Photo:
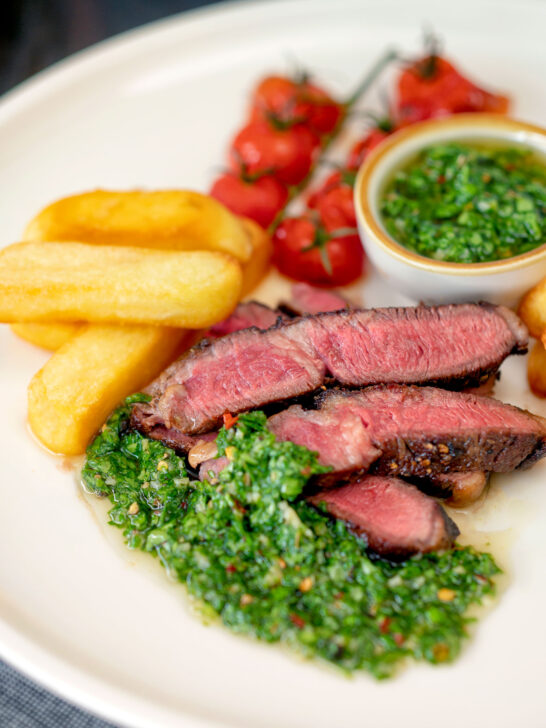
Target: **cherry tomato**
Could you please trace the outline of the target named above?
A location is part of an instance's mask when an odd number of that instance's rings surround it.
[[[272,116],[282,121],[296,121],[307,125],[315,132],[320,135],[332,132],[343,114],[343,106],[335,101],[326,91],[304,79],[299,81],[279,76],[271,76],[263,79],[255,90],[253,97],[253,104],[251,110],[251,121],[266,120]]]
[[[308,217],[286,218],[275,231],[273,262],[282,273],[294,279],[325,287],[344,285],[356,280],[362,274],[364,265],[364,251],[357,234],[334,236]]]
[[[250,175],[263,174],[272,174],[280,181],[288,185],[296,185],[304,179],[310,170],[317,150],[318,139],[308,128],[301,124],[280,128],[268,122],[252,122],[241,130],[232,143],[231,158],[234,168],[238,170],[244,168]]]
[[[317,209],[326,230],[331,232],[343,228],[356,228],[357,223],[353,199],[353,190],[352,186],[346,185],[342,185],[330,190],[321,196],[317,204]]]
[[[493,94],[482,89],[463,76],[449,61],[437,55],[428,55],[407,67],[400,75],[397,86],[398,97],[395,110],[395,114],[400,125],[406,125],[429,118],[439,117],[462,112],[483,112],[506,113],[509,106],[509,100],[506,96]]]
[[[334,231],[340,228],[356,228],[356,219],[353,200],[353,189],[356,173],[350,170],[339,170],[329,176],[319,188],[309,196],[307,203],[308,208],[317,210],[323,224],[328,231]]]
[[[316,208],[321,197],[332,190],[342,185],[353,187],[356,175],[353,170],[344,170],[346,169],[334,172],[326,178],[320,187],[310,193],[307,200],[307,207],[312,209]]]
[[[315,86],[308,84],[305,91],[301,95],[296,108],[296,113],[306,114],[308,119],[309,126],[320,135],[329,134],[334,130],[344,113],[342,106],[333,100],[321,89]]]
[[[298,85],[290,78],[279,76],[268,76],[263,79],[255,89],[252,98],[251,116],[253,120],[264,120],[266,112],[281,115],[292,104],[297,93]]]
[[[370,131],[367,135],[357,142],[355,144],[350,151],[347,164],[348,169],[353,170],[357,170],[361,165],[368,153],[385,139],[395,129],[388,130],[378,127]]]
[[[288,190],[280,181],[270,175],[266,175],[255,178],[228,172],[217,179],[213,184],[210,191],[210,195],[222,203],[235,214],[250,218],[266,229],[269,226],[286,203],[288,196]]]

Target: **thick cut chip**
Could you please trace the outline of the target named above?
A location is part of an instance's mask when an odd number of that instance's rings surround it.
[[[546,331],[542,340],[536,341],[529,355],[528,362],[528,379],[530,388],[535,395],[546,398]]]
[[[270,235],[254,221],[243,217],[241,221],[247,231],[252,247],[252,254],[248,262],[242,266],[243,284],[242,295],[246,296],[258,285],[267,273],[269,269],[273,246]]]
[[[36,243],[20,243],[0,250],[0,321],[8,323],[29,322],[59,322],[132,323],[193,328],[208,327],[228,316],[239,300],[242,283],[241,269],[237,261],[221,253],[205,251],[172,251],[110,246],[98,246],[79,243]]]
[[[81,329],[82,325],[74,323],[50,323],[46,324],[34,323],[20,323],[11,325],[12,331],[21,338],[37,346],[53,351],[58,349],[64,344]]]
[[[184,347],[186,333],[182,330],[147,326],[123,326],[95,325],[86,327],[57,351],[33,378],[28,388],[28,413],[31,429],[44,446],[55,453],[69,455],[80,454],[116,405],[132,392],[139,391],[162,371]]]
[[[238,217],[213,198],[196,192],[183,190],[136,191],[118,191],[97,190],[61,199],[42,210],[28,225],[24,234],[24,241],[77,241],[95,244],[185,250],[212,250],[227,253],[243,263],[249,260],[252,250],[247,233]]]
[[[242,295],[246,296],[259,284],[268,271],[272,249],[271,237],[256,222],[242,217],[241,221],[249,237],[252,247],[252,254],[250,260],[242,266],[243,284]],[[60,323],[45,324],[27,323],[18,323],[11,326],[14,333],[20,337],[38,346],[51,350],[56,350],[72,337],[80,328],[78,324]]]
[[[518,314],[524,322],[529,330],[529,333],[535,338],[539,339],[546,328],[546,278],[544,278],[528,292],[523,298],[519,306]]]

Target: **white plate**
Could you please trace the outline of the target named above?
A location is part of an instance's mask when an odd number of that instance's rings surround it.
[[[497,493],[482,519],[483,527],[503,532],[500,560],[509,568],[509,585],[495,609],[483,619],[470,645],[455,665],[442,668],[411,664],[396,680],[379,684],[364,675],[348,680],[332,670],[298,660],[283,651],[238,638],[219,627],[205,627],[187,610],[182,587],[166,584],[164,578],[112,544],[81,497],[71,472],[38,448],[26,429],[26,384],[48,355],[19,340],[4,326],[0,332],[1,461],[0,506],[0,649],[6,658],[49,687],[111,719],[134,726],[213,726],[315,728],[350,725],[443,727],[482,725],[540,727],[545,719],[546,588],[544,583],[546,507],[544,463],[531,471],[497,479]],[[248,90],[263,71],[288,68],[288,59],[297,58],[340,92],[347,92],[388,43],[416,51],[423,23],[429,23],[446,38],[448,53],[483,82],[514,94],[516,116],[540,123],[546,118],[545,69],[545,4],[536,2],[410,2],[343,0],[298,1],[221,6],[162,23],[104,44],[56,67],[7,96],[0,108],[0,164],[2,243],[17,241],[26,221],[43,205],[62,195],[95,187],[178,186],[206,189],[233,130],[242,122]],[[499,396],[546,415],[546,406],[527,392],[523,360],[506,364]],[[400,298],[372,277],[362,288],[366,304],[397,302]]]

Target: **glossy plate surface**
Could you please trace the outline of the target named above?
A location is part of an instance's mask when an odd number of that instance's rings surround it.
[[[69,464],[48,455],[35,444],[26,428],[26,385],[48,356],[0,327],[0,396],[2,402],[0,488],[0,650],[4,657],[56,691],[113,720],[139,728],[178,727],[327,728],[352,725],[427,727],[490,724],[502,728],[543,726],[546,704],[544,687],[546,522],[545,463],[530,471],[495,479],[490,500],[475,517],[470,539],[480,544],[487,541],[508,573],[507,584],[495,608],[486,615],[457,664],[442,669],[412,664],[391,682],[376,683],[365,675],[349,679],[326,667],[303,662],[284,651],[236,637],[218,626],[204,626],[192,615],[182,587],[171,584],[150,561],[122,550],[118,533],[101,525],[105,518],[84,501]],[[242,121],[249,87],[263,72],[288,69],[294,57],[340,93],[347,93],[388,43],[416,52],[423,24],[430,24],[446,39],[447,50],[471,76],[515,96],[514,116],[541,124],[546,117],[544,32],[546,7],[540,2],[394,2],[390,0],[306,0],[225,6],[170,20],[107,43],[62,64],[8,95],[0,106],[1,244],[16,242],[29,218],[44,205],[60,196],[97,187],[192,187],[205,190],[222,160],[229,137]],[[498,396],[546,416],[546,404],[532,397],[527,388],[523,358],[505,364]],[[401,296],[371,274],[358,292],[366,306],[406,303]],[[366,104],[379,111],[377,92]],[[274,296],[274,283],[264,290],[265,298]]]

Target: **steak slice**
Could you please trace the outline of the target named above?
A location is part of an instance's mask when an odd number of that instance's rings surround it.
[[[333,468],[334,472],[321,476],[323,482],[336,481],[370,470],[377,474],[424,478],[453,471],[482,471],[507,472],[526,465],[546,455],[546,420],[492,398],[431,387],[417,387],[398,385],[383,385],[356,391],[328,391],[316,397],[316,410],[304,410],[301,406],[295,405],[269,419],[269,427],[279,439],[292,441],[319,453],[320,462]]]
[[[279,319],[284,320],[287,318],[282,313],[256,301],[247,302],[239,304],[228,318],[212,326],[204,335],[206,339],[217,338],[248,328],[253,327],[264,330],[274,325]]]
[[[337,488],[324,490],[306,499],[314,505],[323,504],[332,516],[347,521],[354,533],[365,538],[370,549],[384,556],[405,556],[450,548],[459,532],[458,528],[436,501],[413,486],[397,478],[372,475],[366,475],[355,481]]]
[[[217,432],[210,432],[195,436],[189,435],[175,428],[167,428],[150,403],[137,403],[132,406],[130,421],[130,426],[150,438],[161,441],[166,445],[182,453],[187,454],[194,446],[203,441],[211,441],[216,438]]]
[[[165,425],[192,434],[209,431],[219,424],[222,414],[228,411],[233,414],[309,393],[333,379],[346,386],[362,386],[385,382],[412,383],[433,383],[455,389],[477,385],[492,374],[509,353],[526,351],[527,331],[515,314],[507,309],[487,304],[462,304],[445,306],[338,311],[297,318],[262,331],[255,328],[241,330],[213,341],[202,342],[167,369],[152,386],[153,407]]]
[[[291,290],[290,301],[280,303],[280,309],[293,316],[298,315],[316,314],[326,312],[342,310],[350,307],[345,298],[338,293],[329,289],[322,289],[314,287],[304,282],[300,282],[292,285]]]

